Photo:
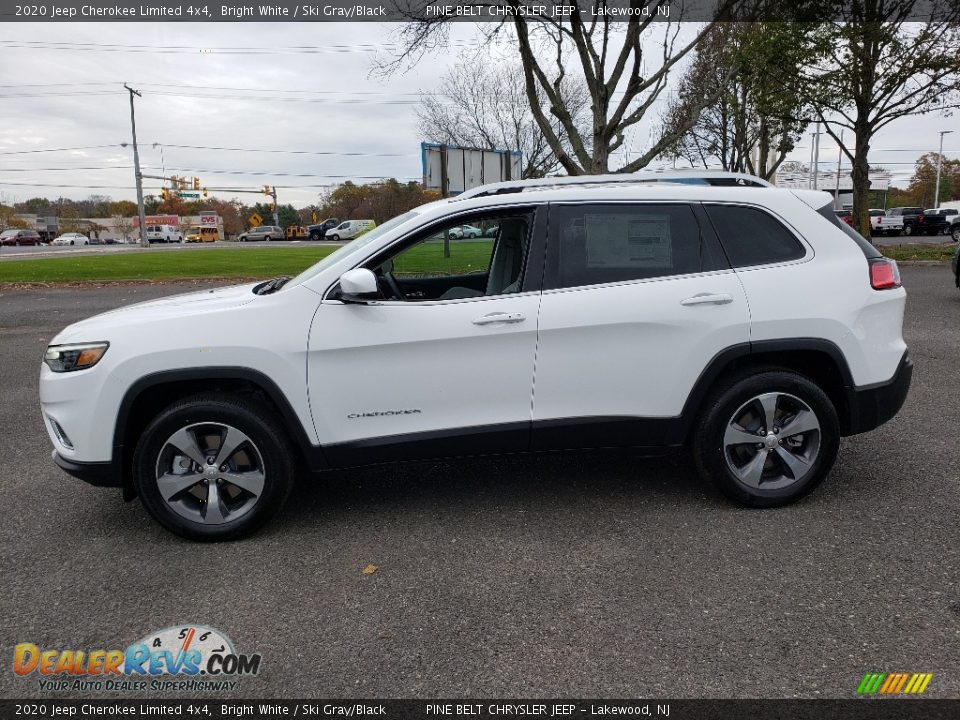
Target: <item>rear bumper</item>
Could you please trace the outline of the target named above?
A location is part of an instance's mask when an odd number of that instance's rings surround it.
[[[902,407],[908,394],[912,378],[913,364],[908,352],[904,352],[894,376],[888,381],[872,385],[847,389],[848,422],[842,434],[849,435],[867,432],[876,428],[893,418]]]
[[[92,485],[100,487],[123,487],[121,474],[112,462],[74,462],[63,457],[54,450],[52,454],[53,461],[57,466],[70,475]]]

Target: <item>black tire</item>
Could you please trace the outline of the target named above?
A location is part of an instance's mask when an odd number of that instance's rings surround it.
[[[914,233],[914,229],[912,225],[905,225],[903,230],[903,234],[906,236],[912,236]]]
[[[333,241],[334,242],[338,242],[340,239],[339,235],[334,234],[329,236],[329,240]]]
[[[208,393],[183,399],[168,407],[150,422],[140,437],[133,457],[133,479],[142,503],[151,516],[165,528],[182,537],[198,541],[216,541],[237,539],[251,534],[261,527],[280,510],[289,494],[295,477],[294,450],[287,439],[287,433],[281,421],[269,407],[245,398]],[[207,423],[220,423],[231,426],[247,436],[254,445],[256,453],[251,455],[262,460],[263,486],[251,507],[235,519],[216,524],[192,521],[180,515],[163,498],[158,487],[157,473],[164,449],[172,435],[181,429]],[[202,507],[203,503],[190,499]],[[209,483],[204,478],[199,483]]]
[[[836,410],[826,394],[806,377],[791,371],[775,368],[765,368],[734,377],[723,383],[707,399],[693,431],[693,456],[700,475],[715,485],[723,494],[740,505],[751,507],[772,507],[786,505],[803,497],[820,484],[833,466],[839,448],[840,430]],[[765,393],[782,393],[807,405],[819,423],[819,434],[805,436],[804,443],[818,440],[819,444],[804,475],[784,486],[770,489],[748,485],[734,474],[724,441],[724,436],[729,424],[752,399]],[[768,451],[775,457],[764,462],[762,473],[774,473],[787,466],[775,456],[779,450]],[[762,451],[751,450],[758,456]]]
[[[316,232],[311,232],[308,238],[312,241],[317,241],[321,240],[321,236],[320,233]]]
[[[952,233],[952,239],[956,242],[960,243],[960,224],[953,228]]]

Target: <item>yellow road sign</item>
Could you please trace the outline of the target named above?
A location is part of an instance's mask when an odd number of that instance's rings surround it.
[[[318,223],[319,221],[319,219],[317,214],[314,210],[314,212],[312,212],[312,219],[314,223]]]
[[[258,213],[254,213],[248,217],[249,224],[253,227],[257,227],[261,225],[263,221],[262,217]]]

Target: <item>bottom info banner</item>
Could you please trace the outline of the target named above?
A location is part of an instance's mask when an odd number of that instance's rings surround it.
[[[621,717],[723,720],[739,718],[753,720],[806,718],[820,720],[826,718],[878,719],[947,718],[954,720],[960,716],[960,700],[653,700],[456,700],[265,700],[247,699],[243,700],[114,700],[0,701],[0,718],[114,718],[118,717],[141,718],[171,717],[194,718],[272,718],[281,717],[432,718],[473,717],[506,718],[529,717],[572,718]]]

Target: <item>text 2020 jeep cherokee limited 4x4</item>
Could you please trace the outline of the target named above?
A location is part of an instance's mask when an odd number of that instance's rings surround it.
[[[403,214],[333,253],[297,277],[187,294],[126,307],[71,325],[53,339],[41,367],[40,399],[57,464],[69,473],[98,485],[123,487],[126,499],[139,495],[150,515],[171,531],[196,539],[224,539],[248,534],[280,509],[299,467],[314,471],[394,460],[519,451],[623,446],[659,449],[690,444],[700,473],[738,503],[774,507],[799,498],[823,480],[836,458],[840,437],[870,430],[894,416],[906,397],[913,368],[901,333],[905,299],[896,265],[836,218],[825,193],[775,189],[758,180],[723,174],[702,174],[694,178],[571,178],[487,186]],[[485,230],[480,238],[451,239],[447,230],[468,224]]]

